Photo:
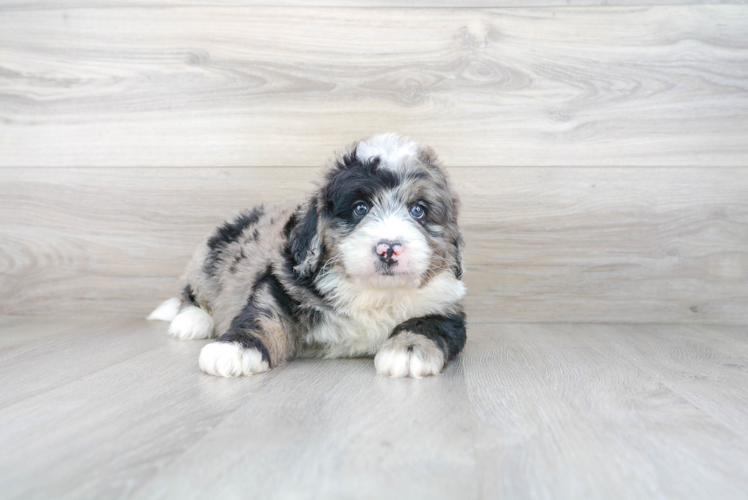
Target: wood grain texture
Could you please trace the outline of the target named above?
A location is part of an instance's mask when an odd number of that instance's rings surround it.
[[[674,333],[672,328],[658,325],[648,325],[644,327],[622,327],[608,328],[605,336],[595,337],[608,348],[636,361],[641,368],[657,375],[667,386],[675,390],[692,404],[739,435],[748,435],[748,408],[733,404],[736,397],[748,401],[748,375],[745,362],[748,345],[748,327],[744,327],[731,336],[724,339],[718,330],[704,334],[705,330],[679,329]],[[683,376],[683,366],[688,366],[689,376]],[[715,364],[722,366],[722,370],[715,369]],[[743,463],[744,467],[748,468],[748,463]]]
[[[671,322],[745,324],[748,320],[748,169],[692,168],[455,168],[450,172],[464,203],[461,221],[467,240],[467,305],[473,322],[485,315],[506,321]],[[311,190],[316,171],[304,168],[154,169],[19,169],[0,169],[0,311],[6,314],[88,314],[147,315],[159,302],[175,294],[176,280],[200,239],[233,211],[261,202],[300,201]]]
[[[42,499],[49,498],[123,498],[144,479],[156,473],[166,464],[194,444],[215,425],[252,396],[253,391],[278,373],[232,381],[203,376],[197,367],[196,359],[203,342],[173,342],[165,334],[164,323],[148,324],[142,319],[137,327],[130,321],[119,321],[119,329],[110,329],[118,320],[110,320],[109,343],[101,342],[101,335],[85,335],[83,330],[75,346],[77,357],[64,356],[59,360],[52,345],[43,352],[22,358],[23,363],[13,364],[16,379],[26,376],[51,379],[59,373],[79,365],[87,374],[50,387],[48,392],[38,395],[24,393],[26,386],[21,386],[11,394],[18,402],[0,409],[0,441],[4,450],[0,457],[0,484],[4,498]],[[116,361],[123,336],[131,343],[130,351],[142,346],[140,354]],[[68,362],[67,368],[58,366],[63,359]],[[110,361],[102,365],[97,361],[100,357]],[[155,342],[160,348],[152,349]]]
[[[204,499],[204,485],[210,485],[211,494],[219,498],[237,498],[249,490],[259,498],[384,498],[401,499],[426,498],[476,498],[478,490],[469,408],[458,362],[450,366],[444,376],[420,381],[405,381],[376,377],[372,359],[319,362],[315,360],[297,360],[286,367],[283,375],[269,383],[240,409],[211,431],[209,438],[194,446],[136,491],[132,498],[140,499],[171,498]],[[242,445],[236,446],[237,436],[242,436]]]
[[[744,327],[687,325],[491,324],[470,325],[465,353],[438,378],[394,380],[375,376],[372,359],[297,360],[264,374],[231,380],[200,374],[195,359],[205,341],[181,342],[165,336],[166,324],[119,318],[102,319],[98,325],[76,318],[55,318],[61,337],[34,338],[32,332],[49,329],[49,318],[0,318],[0,339],[8,328],[26,327],[29,333],[27,350],[3,361],[3,380],[23,381],[4,385],[4,392],[13,403],[0,405],[0,490],[4,499],[217,498],[332,498],[621,498],[740,499],[748,487],[748,439],[724,417],[748,412],[747,393],[748,333]],[[30,392],[26,380],[50,380],[74,365],[81,374]],[[121,359],[122,341],[136,355]]]
[[[166,323],[138,324],[110,319],[109,346],[82,331],[76,350],[87,360],[80,364],[96,372],[46,392],[42,398],[27,394],[24,387],[13,386],[12,394],[24,397],[19,403],[0,409],[0,441],[3,445],[0,481],[4,498],[205,498],[207,484],[212,498],[233,498],[248,491],[263,497],[365,497],[368,490],[392,498],[412,498],[425,491],[435,497],[476,496],[475,468],[467,405],[458,362],[441,377],[406,386],[400,382],[375,377],[372,360],[300,361],[259,376],[228,380],[202,375],[196,367],[197,352],[205,342],[180,342],[165,336]],[[106,367],[94,366],[87,354],[110,358],[117,355],[119,338],[126,336],[136,346],[160,344],[159,349],[143,349],[143,354]],[[45,362],[61,363],[52,345],[44,352],[7,366],[18,376],[30,373],[23,361],[34,361],[39,369],[31,371],[32,376],[41,377],[57,371]],[[179,472],[199,464],[200,472]],[[39,415],[29,427],[28,415]],[[44,440],[30,437],[43,432]]]
[[[143,325],[139,319],[120,320],[116,322],[116,336],[109,330],[113,320],[106,321],[99,319],[83,319],[75,318],[75,321],[67,321],[55,326],[57,334],[47,335],[35,342],[26,342],[0,351],[0,377],[15,390],[0,392],[0,408],[4,407],[86,376],[91,373],[114,365],[154,348],[161,343],[155,332],[163,333],[163,329],[158,329],[156,324]],[[153,334],[149,336],[143,335],[143,330],[149,328]],[[131,328],[136,322],[140,328]],[[41,365],[45,370],[37,369]]]
[[[642,325],[487,325],[472,329],[463,365],[471,406],[476,416],[475,440],[484,498],[742,498],[748,488],[748,446],[741,433],[729,428],[695,398],[709,398],[716,389],[733,413],[745,413],[747,374],[734,364],[736,358],[745,366],[745,356],[719,355],[714,351],[684,341],[679,334],[687,326],[659,325],[656,332]],[[682,393],[683,385],[702,378],[700,385],[690,384],[695,394]],[[747,336],[732,344],[745,348]],[[711,339],[706,327],[703,340],[707,347]],[[658,365],[669,365],[669,370],[662,372]],[[722,384],[721,377],[731,380],[733,384]]]
[[[448,164],[466,166],[748,166],[748,7],[741,5],[684,5],[679,6],[509,9],[400,9],[217,7],[21,10],[3,9],[0,22],[0,166],[317,166],[341,145],[376,132],[395,130],[434,145]]]
[[[378,8],[388,7],[411,8],[455,8],[538,7],[550,6],[557,7],[582,6],[632,6],[665,5],[718,4],[745,4],[748,0],[220,0],[209,3],[213,6],[253,6],[276,7],[280,6],[307,7],[355,7]],[[198,6],[206,6],[205,0],[65,0],[62,6],[60,1],[42,0],[0,0],[0,8],[21,10],[40,9],[121,7]]]
[[[79,321],[62,321],[56,316],[28,316],[2,316],[0,322],[2,333],[0,340],[0,349],[3,349],[0,359],[2,361],[35,348],[47,342],[47,338],[52,336],[59,338],[70,331],[77,335],[82,331],[87,331],[92,327],[98,327],[112,321],[112,317],[94,316],[79,316],[75,318]],[[33,323],[33,331],[29,327],[29,322]]]

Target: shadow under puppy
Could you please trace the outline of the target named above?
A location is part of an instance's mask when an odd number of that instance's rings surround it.
[[[462,350],[466,340],[465,315],[459,301],[464,295],[461,256],[463,241],[457,222],[459,200],[432,149],[397,134],[382,134],[356,143],[331,161],[319,187],[309,200],[295,207],[261,205],[242,212],[216,229],[197,249],[182,278],[182,298],[165,301],[148,318],[172,321],[168,332],[179,339],[202,339],[218,336],[218,340],[203,347],[198,363],[205,373],[228,377],[264,372],[296,356],[342,357],[375,355],[376,372],[384,375],[420,377],[436,374]]]

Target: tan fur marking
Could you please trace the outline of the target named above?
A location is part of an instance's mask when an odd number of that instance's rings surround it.
[[[274,318],[261,318],[258,322],[261,328],[259,332],[253,332],[263,343],[267,350],[270,358],[272,368],[290,359],[295,353],[295,343],[289,333],[279,320]]]

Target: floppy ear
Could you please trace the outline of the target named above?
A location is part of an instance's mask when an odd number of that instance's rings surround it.
[[[294,259],[294,272],[301,277],[310,277],[316,270],[323,253],[323,249],[322,240],[319,227],[319,216],[317,210],[317,198],[313,197],[306,206],[301,209],[296,216],[300,219],[289,235],[290,248]]]
[[[455,275],[458,280],[461,280],[463,273],[463,262],[462,257],[464,246],[464,240],[461,233],[458,228],[458,232],[454,240],[455,250],[455,260],[453,268]]]

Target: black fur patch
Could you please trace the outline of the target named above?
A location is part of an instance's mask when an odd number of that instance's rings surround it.
[[[288,318],[293,318],[296,310],[299,305],[298,301],[294,300],[287,292],[278,278],[273,272],[269,265],[264,272],[259,276],[253,288],[253,293],[262,286],[266,285],[276,304],[280,312]]]
[[[312,242],[317,233],[319,215],[317,211],[317,198],[313,197],[310,201],[308,211],[300,221],[298,219],[298,210],[289,220],[284,227],[284,231],[289,232],[289,247],[295,266],[301,265],[305,260],[309,252],[316,250],[312,248]],[[316,263],[310,265],[308,270],[303,270],[298,274],[307,275],[316,268]]]
[[[289,219],[284,226],[283,231],[284,236],[288,240],[290,237],[292,231],[296,226],[298,222],[298,214],[302,207],[300,204],[292,214]]]
[[[362,219],[354,217],[353,212],[354,205],[359,201],[364,201],[370,203],[376,194],[385,190],[394,188],[400,183],[400,179],[396,173],[386,168],[379,168],[380,159],[376,157],[367,162],[362,162],[353,156],[346,156],[335,171],[328,176],[326,185],[323,192],[326,215],[344,223],[352,229]]]
[[[186,284],[182,292],[182,296],[184,301],[199,307],[197,303],[196,297],[192,288],[190,284]]]
[[[231,221],[226,222],[217,228],[213,236],[210,237],[207,243],[209,251],[203,266],[203,270],[207,275],[211,276],[215,275],[217,265],[221,258],[222,251],[230,244],[236,241],[245,229],[253,224],[257,223],[264,213],[264,206],[259,206],[250,211],[242,211],[237,218]]]
[[[282,250],[282,254],[284,259],[283,268],[286,277],[294,282],[294,284],[312,292],[320,298],[322,298],[314,285],[314,281],[316,276],[316,272],[300,275],[293,268],[300,263],[303,259],[310,244],[309,239],[313,237],[316,232],[317,216],[316,208],[313,215],[307,214],[306,220],[307,226],[296,229],[299,224],[301,204],[292,215],[284,226],[283,233],[287,239],[287,243]],[[313,197],[310,201],[310,206],[315,206],[317,199]]]
[[[259,206],[254,208],[251,212],[247,211],[242,211],[235,220],[226,222],[217,228],[216,233],[209,239],[207,244],[211,250],[222,248],[235,241],[248,226],[255,224],[264,213],[264,206]]]
[[[460,248],[463,243],[462,237],[460,235],[454,239],[453,243],[455,247],[455,261],[454,272],[457,279],[461,281],[463,274],[463,270],[461,260],[461,252]]]
[[[403,331],[407,331],[423,335],[433,341],[441,348],[448,360],[452,360],[464,347],[466,340],[465,314],[461,310],[459,313],[444,315],[431,315],[412,319],[402,323],[395,328],[390,336],[394,336]]]

